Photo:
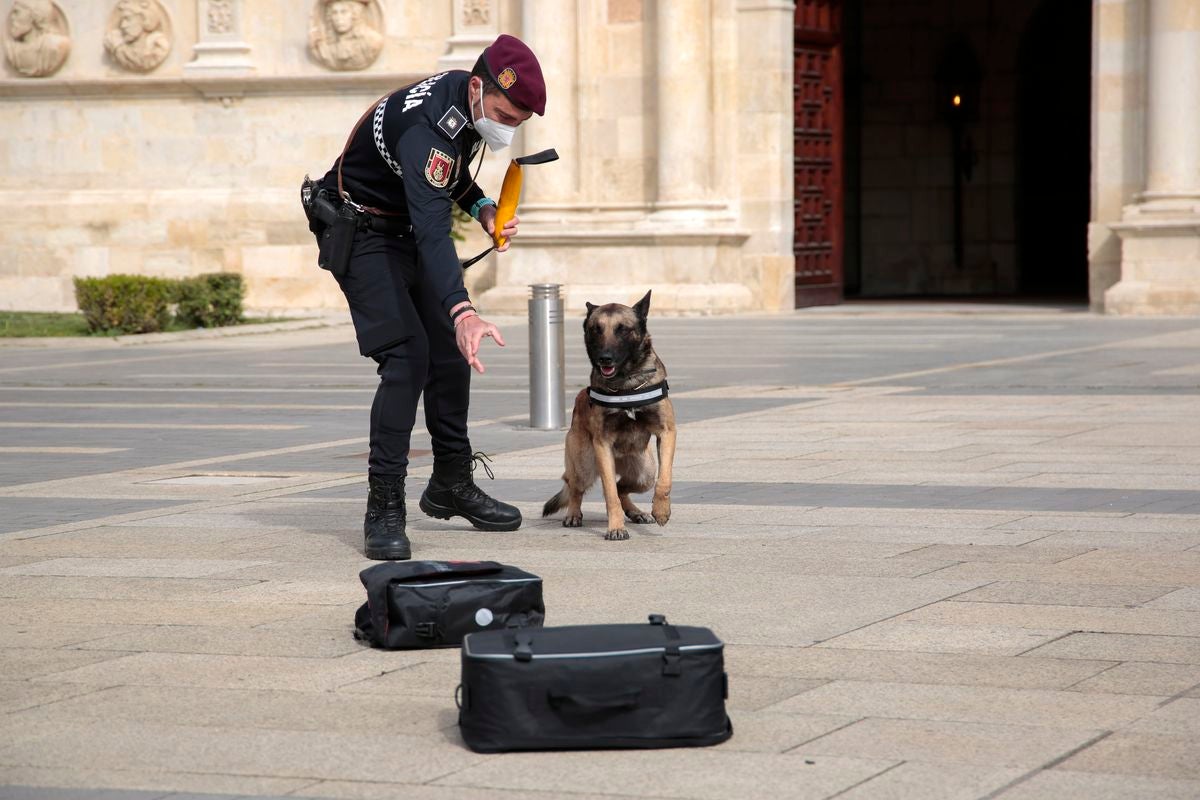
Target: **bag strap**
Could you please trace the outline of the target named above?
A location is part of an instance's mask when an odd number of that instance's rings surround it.
[[[667,676],[681,676],[680,650],[679,641],[681,637],[677,629],[667,623],[665,616],[661,614],[650,614],[649,621],[652,626],[662,626],[666,639],[663,658],[664,665],[662,675]]]
[[[342,152],[338,158],[337,179],[338,194],[342,201],[348,203],[376,216],[405,216],[401,213],[385,211],[374,207],[361,205],[356,203],[350,199],[343,186],[342,167],[344,158],[356,135],[364,122],[374,111],[380,103],[386,101],[395,92],[389,92],[381,97],[369,106],[356,123],[347,139]]]
[[[533,657],[532,646],[532,635],[528,630],[520,629],[516,634],[514,638],[515,646],[513,654],[514,659],[521,662],[527,662],[531,661]]]

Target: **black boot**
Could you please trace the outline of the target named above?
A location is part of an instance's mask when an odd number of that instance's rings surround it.
[[[404,488],[404,476],[370,475],[367,511],[364,519],[365,555],[370,560],[407,560],[411,558],[411,547],[405,531],[406,519]]]
[[[458,456],[435,460],[433,475],[420,500],[420,508],[428,515],[442,519],[458,516],[465,518],[477,529],[488,531],[509,531],[517,529],[522,521],[521,512],[514,506],[497,501],[486,494],[474,483],[472,473],[476,463],[481,463],[489,478],[495,478],[487,463],[487,456],[481,453],[470,456]]]

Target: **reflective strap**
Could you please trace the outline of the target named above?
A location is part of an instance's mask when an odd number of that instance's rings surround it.
[[[589,397],[592,402],[602,406],[624,408],[648,405],[658,401],[668,396],[668,383],[664,381],[659,384],[647,390],[641,392],[609,394],[598,391],[594,388],[589,388]]]

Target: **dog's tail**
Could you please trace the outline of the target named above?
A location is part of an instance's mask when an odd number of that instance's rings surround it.
[[[564,482],[563,487],[559,492],[548,500],[543,506],[542,517],[548,517],[561,509],[567,501],[568,495],[568,485]]]

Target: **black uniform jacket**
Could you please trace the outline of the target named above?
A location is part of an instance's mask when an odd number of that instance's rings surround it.
[[[342,186],[355,203],[407,216],[412,223],[423,280],[433,288],[446,311],[468,298],[457,253],[451,239],[451,203],[456,201],[467,212],[484,193],[470,177],[469,162],[483,143],[472,125],[467,99],[468,72],[457,70],[438,74],[387,95],[363,120],[342,159]],[[329,189],[337,186],[337,161],[322,182]]]

